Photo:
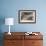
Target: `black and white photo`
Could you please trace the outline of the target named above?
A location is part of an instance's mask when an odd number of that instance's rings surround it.
[[[19,23],[36,23],[36,10],[19,10],[19,16],[18,14],[19,18]]]

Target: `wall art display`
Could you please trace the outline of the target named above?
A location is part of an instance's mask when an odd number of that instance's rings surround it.
[[[18,14],[19,22],[20,23],[36,23],[36,10],[19,10]]]

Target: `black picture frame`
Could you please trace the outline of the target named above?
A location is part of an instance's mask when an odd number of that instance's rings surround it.
[[[23,24],[30,23],[36,23],[36,10],[19,10],[18,13],[18,22]]]

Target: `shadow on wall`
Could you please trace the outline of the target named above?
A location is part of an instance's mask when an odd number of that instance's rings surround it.
[[[0,16],[0,46],[3,46],[3,35],[4,33],[2,31],[2,26],[5,22],[5,17],[4,16]]]

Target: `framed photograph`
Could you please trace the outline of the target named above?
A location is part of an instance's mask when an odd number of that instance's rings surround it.
[[[36,23],[36,10],[19,10],[18,14],[19,22],[20,23]]]

